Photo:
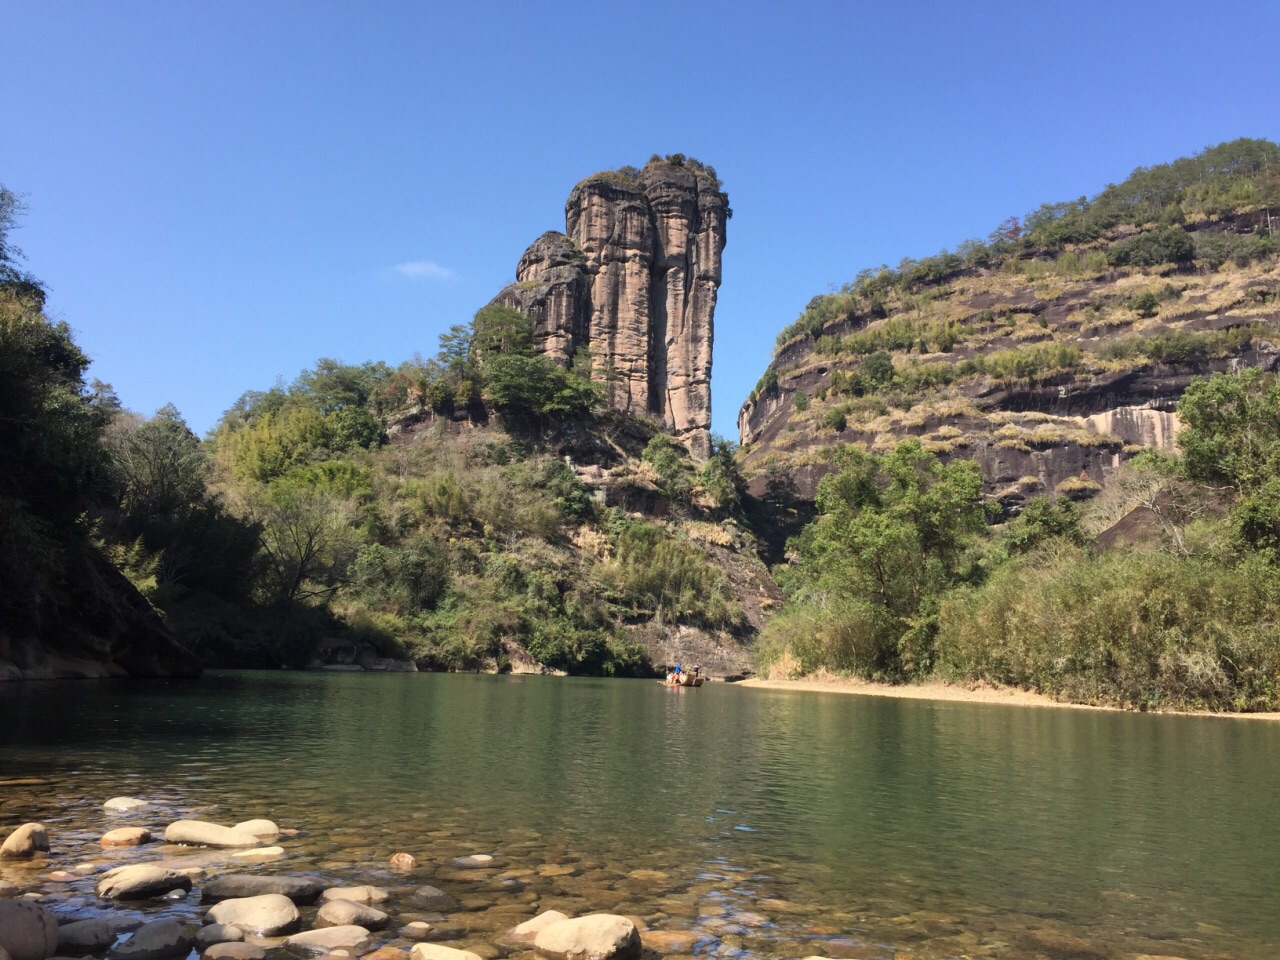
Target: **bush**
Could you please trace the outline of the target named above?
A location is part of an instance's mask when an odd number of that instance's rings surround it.
[[[940,675],[1028,688],[1069,700],[1141,708],[1172,707],[1220,710],[1273,710],[1280,706],[1276,686],[1280,673],[1280,580],[1265,559],[1256,555],[1235,566],[1206,558],[1120,551],[1098,556],[1060,543],[1000,569],[982,588],[960,590],[941,604],[937,645]]]

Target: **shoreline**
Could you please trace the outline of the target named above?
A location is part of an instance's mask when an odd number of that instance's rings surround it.
[[[759,689],[827,693],[900,699],[1098,711],[1165,716],[1228,718],[1280,722],[1280,712],[1257,712],[1253,713],[1174,710],[1139,711],[1117,706],[1088,704],[1056,700],[1046,695],[1016,688],[981,685],[971,687],[939,680],[897,685],[854,678],[825,675],[816,675],[793,680],[783,679],[752,678],[735,682],[733,686]]]

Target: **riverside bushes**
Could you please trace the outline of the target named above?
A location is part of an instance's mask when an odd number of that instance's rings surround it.
[[[940,605],[936,653],[939,675],[959,682],[976,680],[1034,689],[1065,700],[1147,709],[1164,707],[1243,711],[1276,710],[1280,666],[1280,578],[1269,558],[1252,554],[1236,564],[1212,557],[1187,557],[1165,552],[1118,551],[1101,555],[1060,542],[1001,567],[986,585],[957,590]]]

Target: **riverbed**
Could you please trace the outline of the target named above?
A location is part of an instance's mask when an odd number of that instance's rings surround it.
[[[0,785],[0,832],[32,819],[47,824],[54,850],[40,865],[0,865],[0,877],[48,895],[52,910],[77,917],[118,910],[93,898],[93,875],[50,882],[51,870],[158,860],[204,871],[296,874],[386,887],[392,898],[381,907],[402,923],[423,915],[411,892],[432,883],[455,898],[452,910],[429,917],[449,943],[499,955],[494,943],[512,923],[543,910],[622,913],[639,919],[659,953],[732,957],[1042,957],[1047,956],[1274,957],[1280,950],[1280,834],[1274,798],[1280,794],[1280,724],[1224,723],[1221,719],[817,694],[711,684],[691,690],[635,680],[362,673],[214,672],[197,681],[26,683],[0,686],[0,780],[35,778],[43,783]],[[281,839],[283,859],[253,867],[236,866],[229,853],[160,844],[103,851],[97,841],[108,828],[137,824],[161,834],[168,821],[189,818],[229,823],[264,816],[298,833]],[[184,900],[128,907],[142,914],[200,918],[197,892]],[[100,804],[122,794],[150,801],[137,814],[108,814]],[[387,863],[399,851],[415,856],[419,866],[406,875]],[[456,857],[495,856],[486,869],[461,868]],[[401,946],[395,921],[375,942]]]

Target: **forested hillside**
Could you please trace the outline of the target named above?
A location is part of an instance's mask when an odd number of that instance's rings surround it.
[[[771,586],[740,518],[741,483],[730,444],[716,440],[709,461],[697,465],[656,423],[605,410],[585,350],[568,370],[536,350],[529,316],[495,304],[443,335],[438,356],[399,364],[321,361],[289,384],[243,394],[208,438],[198,438],[171,405],[147,417],[124,409],[108,384],[83,380],[87,362],[68,329],[43,315],[43,289],[5,245],[0,280],[0,448],[5,466],[0,489],[0,671],[5,677],[199,671],[199,663],[248,666],[343,664],[380,668],[559,670],[578,673],[645,674],[681,657],[722,675],[749,669],[745,643],[759,625]],[[0,240],[6,240],[21,204],[6,190]]]

